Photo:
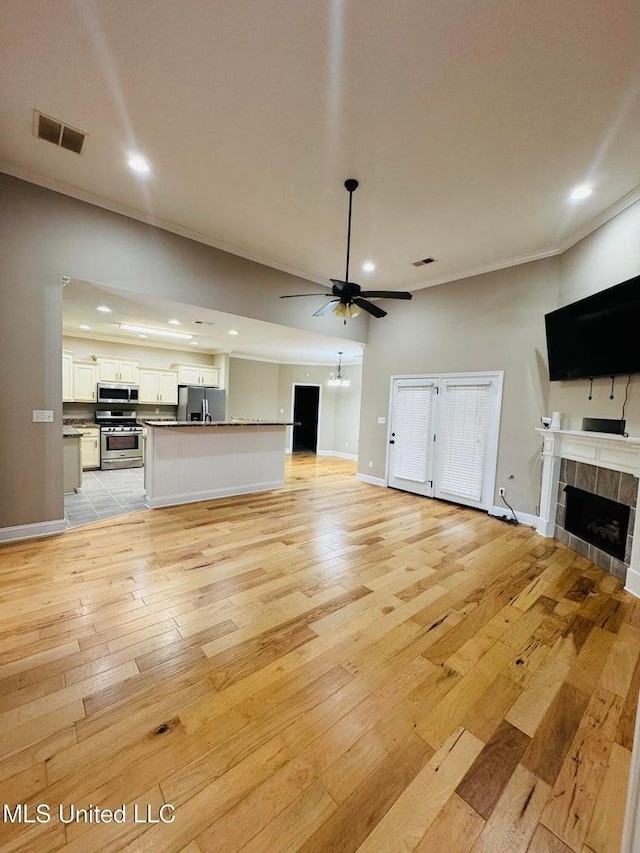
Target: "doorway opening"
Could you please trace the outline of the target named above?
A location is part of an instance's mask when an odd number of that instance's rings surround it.
[[[320,391],[320,385],[314,384],[293,384],[293,420],[297,425],[293,426],[292,453],[317,453]]]

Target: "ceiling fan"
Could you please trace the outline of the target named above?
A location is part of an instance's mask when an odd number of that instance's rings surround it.
[[[368,301],[369,298],[384,298],[409,300],[413,297],[410,292],[374,290],[363,291],[359,285],[349,281],[349,269],[351,234],[352,204],[353,195],[359,184],[356,179],[350,178],[345,181],[344,185],[349,194],[346,267],[345,280],[331,279],[332,285],[332,299],[312,314],[315,316],[322,316],[330,311],[343,318],[345,324],[348,317],[356,317],[362,309],[377,318],[385,317],[387,313],[377,305]],[[325,296],[326,292],[314,294],[291,294],[282,296],[279,298],[295,298],[305,296]]]

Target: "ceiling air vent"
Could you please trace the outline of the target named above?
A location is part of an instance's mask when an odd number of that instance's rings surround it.
[[[432,258],[433,257],[429,257],[412,263],[415,267],[419,267],[430,264],[435,262],[436,259]]]
[[[54,144],[79,154],[81,153],[86,136],[86,134],[79,130],[65,124],[58,120],[34,110],[34,135],[41,139],[48,141]]]

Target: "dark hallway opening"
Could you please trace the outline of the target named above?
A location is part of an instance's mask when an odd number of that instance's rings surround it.
[[[292,453],[315,453],[317,449],[318,415],[320,387],[309,385],[294,385],[294,411],[293,420],[300,423],[293,430],[293,438]]]

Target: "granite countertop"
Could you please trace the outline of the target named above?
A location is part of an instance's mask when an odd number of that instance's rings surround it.
[[[73,426],[67,424],[63,424],[63,438],[74,437],[81,437],[81,432]]]
[[[211,422],[197,421],[173,421],[151,420],[144,420],[144,425],[152,427],[187,427],[191,428],[222,427],[242,427],[265,426],[288,426],[295,425],[291,422],[248,420],[212,421]]]
[[[89,420],[85,418],[63,418],[63,428],[70,427],[74,427],[79,429],[88,428],[99,428],[99,425],[94,421]]]

